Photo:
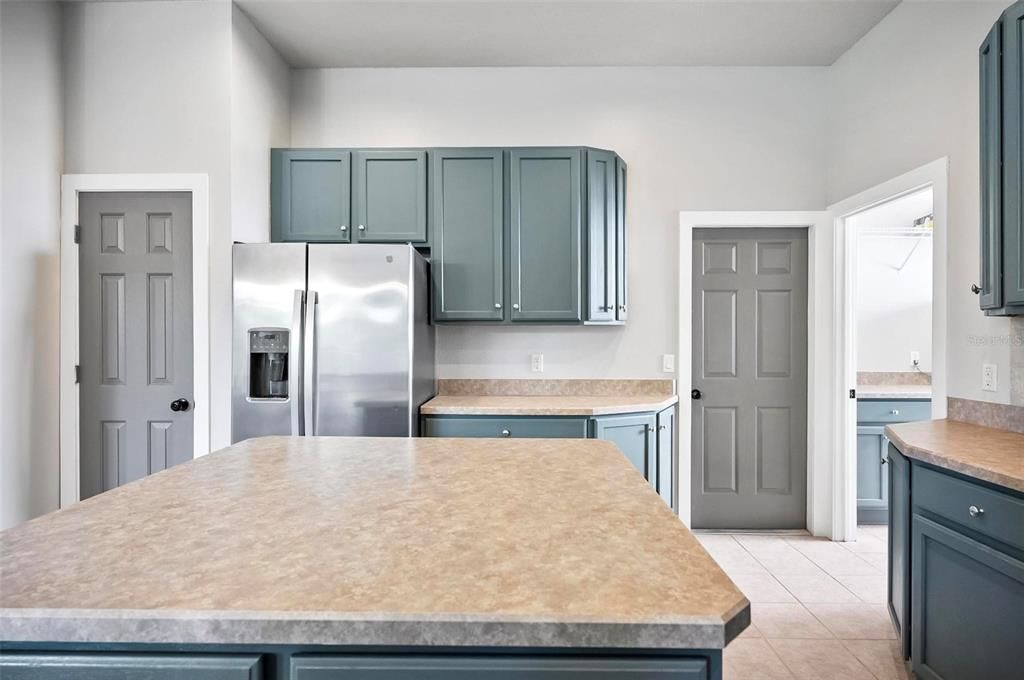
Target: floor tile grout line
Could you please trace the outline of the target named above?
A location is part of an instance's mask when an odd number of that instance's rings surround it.
[[[745,546],[733,536],[734,541],[740,545],[754,560],[766,570],[773,579],[777,582],[801,605],[805,605],[804,601],[779,579],[769,566],[764,563]],[[811,558],[806,556],[802,552],[799,554],[809,561],[825,576],[833,581],[836,585],[844,590],[859,603],[863,600],[853,592]]]

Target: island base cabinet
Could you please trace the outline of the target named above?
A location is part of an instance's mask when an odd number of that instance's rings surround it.
[[[919,515],[913,516],[912,547],[912,669],[921,680],[993,680],[999,678],[1019,678],[1024,665],[1024,645],[1021,637],[1024,626],[1024,563],[1014,558]]]
[[[887,451],[889,472],[887,483],[890,502],[888,509],[888,581],[887,588],[888,609],[899,639],[902,658],[910,658],[910,646],[911,632],[907,616],[910,609],[910,557],[911,503],[910,497],[911,463],[890,443]]]
[[[0,658],[0,677],[4,680],[261,680],[261,657],[257,655],[112,654],[87,653],[4,653]]]
[[[344,656],[326,657],[293,657],[291,667],[291,680],[474,680],[481,677],[490,680],[586,680],[596,677],[619,678],[626,680],[710,680],[712,676],[708,658],[683,658],[624,660],[609,658],[564,658],[422,657],[409,658]]]

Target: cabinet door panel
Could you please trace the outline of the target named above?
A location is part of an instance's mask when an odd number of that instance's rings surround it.
[[[615,155],[609,152],[590,150],[587,154],[588,217],[587,298],[587,318],[591,321],[610,321],[615,319],[615,305],[616,263],[615,254],[616,232]]]
[[[642,415],[607,416],[594,419],[594,438],[610,441],[616,444],[626,457],[647,480],[656,486],[657,480],[657,462],[654,455],[656,444],[654,436],[656,421],[654,413]]]
[[[439,321],[501,321],[505,314],[503,299],[503,233],[504,211],[503,152],[495,149],[441,149],[431,151],[432,244],[433,318]]]
[[[583,417],[539,417],[527,416],[523,417],[449,416],[424,416],[422,420],[423,436],[428,437],[510,438],[587,438],[587,420]]]
[[[261,677],[259,655],[234,656],[224,655],[80,653],[5,653],[0,656],[0,677],[6,680],[185,680],[257,680]]]
[[[1019,677],[1020,668],[1024,668],[1024,647],[1021,643],[1021,630],[1024,623],[1024,563],[916,514],[913,518],[912,567],[912,657],[914,673],[925,680],[975,680]]]
[[[578,149],[532,149],[510,151],[510,245],[512,321],[578,322],[582,320],[580,282],[581,247],[581,153]]]
[[[981,101],[980,138],[981,152],[981,204],[980,237],[981,256],[980,271],[980,305],[982,309],[996,309],[1003,305],[1001,228],[1002,224],[1002,180],[1001,63],[1000,57],[1002,37],[1001,24],[997,23],[987,36],[980,49],[980,93]]]
[[[1024,207],[1021,202],[1024,189],[1024,3],[1017,2],[1006,10],[1003,19],[1003,85],[1002,100],[1003,129],[1003,213],[1002,217],[1004,304],[1024,304]]]
[[[616,317],[617,321],[626,321],[628,317],[628,301],[627,288],[628,284],[627,263],[626,208],[626,186],[627,166],[621,158],[617,158],[616,205]]]
[[[887,439],[884,434],[884,426],[862,426],[857,427],[857,507],[858,521],[864,523],[885,523],[888,498],[888,469],[886,463]]]
[[[362,151],[356,153],[356,165],[353,194],[357,239],[361,242],[403,242],[422,243],[427,241],[426,195],[427,173],[425,151]]]
[[[668,505],[674,509],[676,467],[675,446],[675,408],[674,406],[657,413],[657,490]]]
[[[911,512],[910,489],[912,472],[910,463],[891,443],[888,447],[889,484],[888,533],[888,577],[887,590],[888,608],[899,639],[903,658],[910,658],[911,633],[909,620],[910,602],[910,524]]]
[[[349,242],[351,233],[350,210],[350,152],[331,149],[272,150],[272,241],[304,241]]]

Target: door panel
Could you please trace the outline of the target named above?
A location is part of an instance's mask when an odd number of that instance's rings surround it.
[[[362,151],[355,154],[356,167],[353,187],[353,205],[357,224],[356,237],[360,242],[405,242],[422,243],[427,241],[426,193],[427,178],[426,151]]]
[[[577,322],[581,320],[580,267],[581,261],[581,152],[577,149],[534,149],[510,151],[510,244],[512,321],[557,321]]]
[[[82,193],[79,205],[81,240],[79,247],[80,399],[80,495],[85,498],[193,458],[192,410],[172,412],[169,404],[179,397],[193,401],[192,338],[192,234],[191,195],[187,193]]]
[[[351,189],[351,152],[333,149],[272,150],[272,241],[313,241],[350,242],[352,229],[350,217]]]
[[[693,255],[693,385],[702,395],[692,402],[693,528],[777,529],[806,527],[807,230],[803,229],[735,229],[695,229]]]
[[[499,150],[479,149],[442,149],[431,152],[432,239],[433,319],[440,321],[502,321],[505,315],[503,290],[504,286],[503,245],[504,203],[503,152]]]
[[[587,318],[591,321],[610,321],[615,319],[616,307],[615,287],[616,283],[616,230],[615,155],[609,152],[592,150],[587,152],[588,216],[588,262]]]
[[[1017,2],[1007,9],[1003,18],[1003,89],[1002,93],[1003,139],[1003,268],[1005,304],[1024,304],[1024,206],[1022,202],[1024,191],[1024,4]]]
[[[980,128],[981,162],[980,279],[980,305],[982,309],[993,309],[1003,306],[1001,243],[1002,219],[1002,178],[1001,68],[1002,24],[997,21],[980,48],[980,80],[981,110]]]
[[[888,441],[884,434],[884,425],[857,425],[857,514],[859,523],[885,523],[887,518],[888,494],[889,490],[887,456]]]

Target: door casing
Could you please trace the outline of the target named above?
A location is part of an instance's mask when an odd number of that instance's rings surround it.
[[[208,289],[209,285],[209,182],[207,174],[67,174],[61,178],[60,274],[60,332],[59,389],[60,458],[59,495],[61,509],[80,500],[79,467],[79,388],[75,381],[75,366],[79,364],[79,260],[75,236],[80,192],[189,192],[192,198],[193,356],[194,406],[193,427],[193,456],[198,457],[209,452],[210,444],[209,317]]]

